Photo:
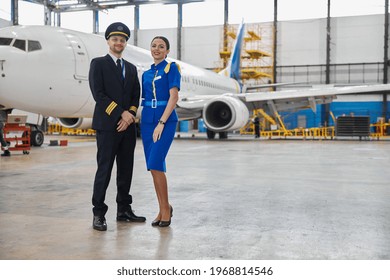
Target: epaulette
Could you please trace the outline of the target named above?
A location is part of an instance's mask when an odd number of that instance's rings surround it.
[[[171,62],[169,62],[164,69],[164,72],[167,74],[170,70]]]
[[[170,71],[170,67],[172,63],[173,62],[169,62],[164,69],[164,71],[166,74]],[[176,64],[179,71],[181,74],[181,70],[179,64],[175,63]]]

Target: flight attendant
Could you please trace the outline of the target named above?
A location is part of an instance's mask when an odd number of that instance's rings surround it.
[[[96,102],[94,111],[92,127],[96,130],[97,154],[97,169],[94,182],[92,201],[93,207],[93,229],[101,231],[108,230],[105,217],[108,207],[104,202],[107,188],[109,184],[113,165],[116,159],[117,171],[116,177],[117,191],[116,201],[117,205],[117,221],[130,222],[145,222],[145,217],[136,216],[131,209],[132,199],[130,192],[133,170],[134,153],[136,142],[136,134],[135,117],[139,105],[140,87],[136,67],[122,58],[122,54],[127,44],[130,34],[129,28],[122,23],[116,22],[107,27],[105,36],[110,51],[106,56],[95,58],[91,61],[89,76],[90,89]]]
[[[169,202],[167,179],[165,174],[166,170],[165,159],[174,137],[178,120],[175,108],[177,102],[181,76],[179,67],[175,62],[167,63],[166,58],[170,51],[170,46],[169,42],[165,37],[157,36],[151,41],[151,52],[154,62],[149,70],[145,72],[142,77],[142,104],[143,106],[141,118],[141,134],[144,150],[147,168],[151,173],[159,205],[159,212],[152,223],[152,226],[166,227],[170,225],[173,209]]]

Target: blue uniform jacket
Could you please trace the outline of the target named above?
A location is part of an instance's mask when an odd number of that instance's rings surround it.
[[[89,84],[93,97],[96,102],[93,117],[92,128],[96,130],[116,130],[118,122],[123,111],[127,110],[135,116],[139,106],[140,92],[140,86],[136,67],[123,59],[125,70],[125,78],[122,82],[122,74],[117,70],[116,65],[109,54],[103,57],[94,58],[91,62],[89,74]]]
[[[170,96],[169,90],[174,87],[177,87],[180,91],[180,85],[181,75],[178,66],[173,61],[169,66],[167,61],[165,60],[156,65],[152,64],[150,69],[144,72],[142,79],[142,97],[144,101],[150,101],[154,99],[153,86],[153,81],[154,79],[154,84],[156,96],[157,101],[168,101]],[[164,112],[166,105],[161,106],[157,106],[157,108],[151,108],[151,106],[143,106],[142,112],[141,121],[147,123],[157,123],[160,118]],[[171,114],[166,122],[177,122],[178,118],[175,109]]]

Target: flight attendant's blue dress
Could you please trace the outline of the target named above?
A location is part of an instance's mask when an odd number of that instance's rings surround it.
[[[180,85],[181,75],[178,66],[175,62],[169,63],[165,60],[156,65],[152,64],[150,69],[145,72],[142,77],[142,105],[143,107],[141,117],[141,134],[146,162],[147,170],[156,170],[166,172],[165,158],[172,143],[175,133],[178,119],[175,109],[166,121],[160,140],[153,142],[153,133],[167,105],[170,95],[169,90],[176,86],[180,91]]]

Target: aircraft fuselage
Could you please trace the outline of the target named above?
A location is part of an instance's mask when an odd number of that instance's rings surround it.
[[[27,111],[42,114],[46,116],[72,118],[88,118],[92,117],[95,102],[90,92],[88,81],[88,74],[91,58],[106,55],[108,50],[106,40],[101,36],[48,26],[13,26],[0,29],[0,105],[9,108],[16,108]],[[226,92],[239,92],[239,85],[235,80],[201,68],[193,66],[177,60],[169,59],[179,63],[182,70],[182,80],[180,98],[185,99],[193,94],[200,95],[219,95]],[[122,56],[137,67],[140,80],[143,72],[149,68],[153,61],[149,51],[134,46],[128,45]],[[187,112],[185,118],[191,115]]]

